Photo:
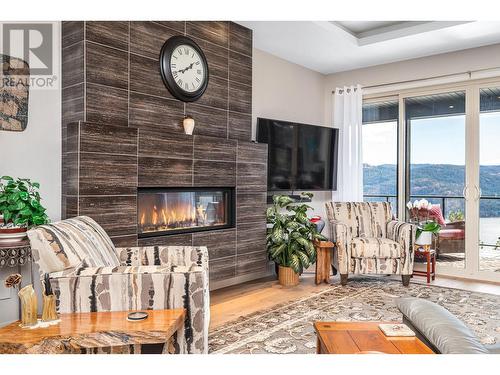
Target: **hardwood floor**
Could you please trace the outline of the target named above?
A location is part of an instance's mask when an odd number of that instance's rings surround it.
[[[319,291],[328,287],[327,284],[314,285],[314,273],[306,273],[301,276],[301,281],[298,287],[284,288],[279,285],[275,277],[265,278],[218,290],[211,292],[211,316],[210,329],[214,329],[241,316],[247,315],[262,310],[266,309],[278,304],[304,297],[312,293]],[[462,279],[456,279],[441,277],[438,276],[430,285],[434,285],[500,295],[500,284],[486,283]],[[425,284],[425,278],[421,277],[413,277],[410,283],[421,283]],[[339,281],[338,277],[332,277],[332,283],[337,284]],[[400,280],[400,277],[394,277],[395,279]]]

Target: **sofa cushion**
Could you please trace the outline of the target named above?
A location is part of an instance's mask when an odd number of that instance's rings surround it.
[[[444,354],[486,354],[490,352],[486,348],[471,331],[465,324],[443,307],[427,300],[413,297],[405,297],[396,299],[396,305],[410,323],[414,327],[440,352]]]
[[[91,267],[116,267],[120,265],[114,246],[111,240],[104,230],[95,221],[88,217],[84,216],[73,218],[50,224],[39,226],[27,232],[30,240],[34,258],[43,273],[49,273],[63,270],[83,265]]]
[[[402,253],[402,249],[400,244],[388,238],[359,238],[353,238],[351,244],[351,256],[355,258],[401,258]]]

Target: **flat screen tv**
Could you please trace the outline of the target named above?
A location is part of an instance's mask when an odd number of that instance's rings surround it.
[[[336,190],[338,146],[338,129],[270,119],[258,118],[257,123],[257,142],[268,144],[268,191],[284,190],[288,191],[299,190]]]

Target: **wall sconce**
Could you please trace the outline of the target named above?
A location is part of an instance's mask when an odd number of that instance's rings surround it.
[[[184,120],[183,121],[183,125],[185,133],[185,134],[190,135],[192,135],[194,130],[195,122],[193,118],[189,116],[185,116]]]

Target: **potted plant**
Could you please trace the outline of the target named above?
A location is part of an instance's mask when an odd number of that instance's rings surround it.
[[[21,241],[26,237],[26,233],[28,228],[34,225],[40,225],[48,222],[48,218],[45,212],[47,210],[40,204],[41,198],[38,190],[40,185],[36,182],[32,182],[28,179],[19,178],[15,179],[9,176],[4,176],[0,178],[0,241],[9,242]]]
[[[326,238],[317,231],[317,226],[309,220],[306,213],[311,207],[305,204],[296,204],[294,200],[288,196],[284,195],[275,195],[273,198],[273,205],[267,209],[266,214],[268,226],[267,243],[269,258],[275,262],[279,266],[278,275],[280,284],[284,286],[296,286],[299,282],[299,275],[316,260],[316,250],[313,244],[314,240],[326,240]],[[311,198],[314,195],[310,193],[301,193],[302,197],[307,197]]]
[[[420,200],[416,200],[412,203],[410,200],[407,204],[407,207],[410,213],[411,221],[417,224],[416,239],[415,244],[420,245],[432,245],[432,236],[438,234],[441,228],[441,227],[434,219],[430,219],[430,211],[433,205],[425,199]]]

